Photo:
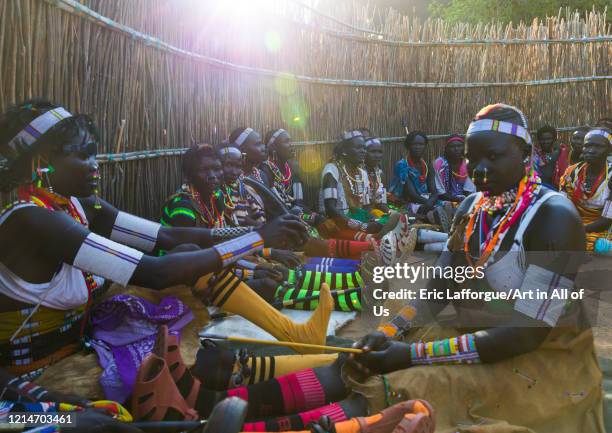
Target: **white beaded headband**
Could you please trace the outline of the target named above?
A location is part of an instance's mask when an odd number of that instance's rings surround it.
[[[234,147],[228,147],[230,146],[226,147],[220,148],[218,152],[219,156],[229,155],[233,155],[237,156],[242,157],[242,153],[238,148]]]
[[[33,120],[8,143],[9,148],[16,152],[20,146],[24,143],[30,146],[34,143],[51,128],[64,119],[74,116],[62,107],[57,107],[46,112]]]
[[[612,145],[612,134],[602,129],[593,129],[586,134],[584,140],[585,142],[590,138],[594,136],[601,136],[607,139],[610,144]]]
[[[366,147],[373,144],[378,144],[382,145],[382,143],[379,138],[371,137],[373,138],[368,138],[365,143]]]
[[[361,131],[357,130],[352,130],[354,131],[347,131],[343,132],[342,137],[343,140],[349,140],[353,138],[360,137],[364,137],[363,133]]]
[[[523,140],[530,145],[532,144],[532,140],[531,135],[527,129],[520,125],[508,122],[491,119],[480,119],[470,123],[467,134],[486,131],[492,131],[515,136]]]
[[[277,130],[276,130],[267,143],[267,145],[268,147],[272,145],[275,141],[282,133],[286,133],[287,131],[283,129],[279,129]]]
[[[246,128],[234,141],[235,144],[240,147],[246,140],[249,135],[255,131],[251,128]]]

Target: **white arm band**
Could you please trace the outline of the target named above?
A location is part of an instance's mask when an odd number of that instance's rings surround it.
[[[119,212],[113,226],[110,239],[119,243],[131,246],[145,252],[151,252],[155,247],[161,225],[157,223],[120,211]]]
[[[604,206],[602,210],[602,217],[609,219],[612,219],[612,201],[610,200],[606,200],[604,204]]]
[[[217,245],[214,248],[218,254],[222,262],[222,266],[225,267],[236,262],[243,257],[263,249],[264,242],[259,234],[255,231],[245,235]]]
[[[73,264],[77,268],[111,280],[123,286],[127,286],[136,268],[143,256],[142,252],[98,235],[94,233],[90,233],[85,239],[78,251]]]
[[[337,188],[325,188],[323,191],[323,198],[326,199],[338,199],[338,192]]]
[[[303,192],[303,186],[301,182],[295,182],[292,187],[293,189],[293,195],[295,200],[302,200],[304,199]]]
[[[559,318],[562,314],[570,293],[573,291],[573,281],[549,270],[532,264],[526,270],[525,277],[519,290],[523,293],[527,293],[533,290],[533,299],[521,298],[516,300],[514,306],[515,310],[531,318],[542,321],[553,327],[556,325]]]

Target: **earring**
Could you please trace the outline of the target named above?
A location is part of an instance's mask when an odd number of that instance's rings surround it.
[[[485,166],[484,172],[483,183],[486,184],[487,184],[488,180],[487,174],[488,170]]]
[[[49,173],[55,172],[55,169],[50,164],[46,167],[41,167],[41,159],[38,157],[35,171],[32,174],[32,179],[36,184],[36,188],[43,188],[43,176],[47,185],[47,189],[51,192],[53,192],[53,188],[50,181],[49,177]]]

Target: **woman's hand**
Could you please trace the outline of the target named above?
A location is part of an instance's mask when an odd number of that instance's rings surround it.
[[[358,342],[353,345],[354,348],[363,349],[363,354],[350,354],[349,362],[357,369],[366,375],[377,374],[383,374],[410,367],[410,356],[409,347],[407,344],[394,341],[381,332],[375,332],[365,336]]]
[[[272,249],[270,258],[280,263],[288,268],[294,268],[300,265],[301,261],[299,257],[294,253],[292,251],[280,249]]]
[[[367,225],[366,233],[371,234],[375,234],[379,232],[383,229],[383,225],[375,221],[371,222],[370,221]]]
[[[270,278],[276,281],[282,281],[283,277],[282,273],[281,273],[276,270],[271,266],[269,267],[267,266],[263,267],[259,264],[254,271],[254,278],[259,279]]]
[[[285,248],[295,246],[300,246],[305,242],[308,237],[308,227],[295,215],[286,214],[278,217],[256,230],[262,237],[266,246],[274,248]]]

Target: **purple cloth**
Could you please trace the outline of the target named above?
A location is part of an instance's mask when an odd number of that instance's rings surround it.
[[[117,295],[103,302],[92,312],[91,319],[92,323],[91,344],[98,354],[100,364],[104,371],[100,379],[101,384],[107,399],[123,403],[132,392],[138,370],[144,358],[152,351],[159,327],[164,324],[168,326],[170,334],[179,336],[182,328],[194,318],[188,307],[176,297],[166,297],[157,305],[143,299],[130,295]]]

